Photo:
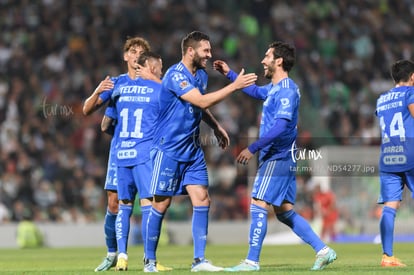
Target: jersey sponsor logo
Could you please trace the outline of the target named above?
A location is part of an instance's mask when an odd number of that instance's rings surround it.
[[[292,114],[292,112],[286,111],[278,111],[277,113],[278,115],[282,115],[291,116]]]
[[[257,226],[253,231],[252,246],[258,246],[259,244],[259,242],[260,236],[262,232],[263,222],[259,221],[257,222]],[[263,214],[259,214],[259,218],[263,218],[264,216]]]
[[[383,149],[383,153],[403,153],[404,151],[404,147],[401,145],[398,145],[394,146],[385,146]]]
[[[146,86],[125,86],[120,89],[121,94],[149,94],[154,92],[154,89],[150,87]]]
[[[129,159],[137,157],[137,151],[134,149],[129,149],[127,150],[119,150],[117,153],[118,160],[119,159]]]
[[[405,92],[392,92],[385,94],[381,96],[380,97],[378,100],[378,105],[386,102],[391,101],[396,99],[401,98],[405,96]]]
[[[137,142],[133,141],[122,141],[121,146],[121,148],[130,148],[135,146]]]
[[[172,177],[175,175],[174,171],[167,171],[165,170],[160,173],[161,176]]]
[[[389,165],[398,165],[405,164],[407,161],[407,157],[404,155],[387,155],[389,156],[384,156],[383,159],[384,164]]]

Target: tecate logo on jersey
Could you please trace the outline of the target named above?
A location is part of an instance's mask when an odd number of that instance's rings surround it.
[[[384,156],[383,159],[384,164],[389,165],[398,165],[405,164],[407,161],[407,159],[405,155],[390,155],[388,156]]]

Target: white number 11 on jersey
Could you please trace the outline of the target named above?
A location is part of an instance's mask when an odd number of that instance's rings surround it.
[[[123,138],[131,137],[136,138],[141,138],[143,137],[143,133],[141,131],[142,118],[143,114],[143,109],[136,109],[133,114],[135,118],[135,124],[134,131],[130,132],[127,131],[128,127],[129,117],[129,111],[126,107],[120,112],[120,116],[122,117],[122,129],[119,136]]]

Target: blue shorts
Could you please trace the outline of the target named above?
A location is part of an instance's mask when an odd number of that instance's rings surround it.
[[[413,193],[414,187],[414,169],[411,170],[406,172],[380,172],[380,194],[378,199],[378,203],[382,204],[386,202],[397,201],[402,201],[404,186],[405,184],[411,192],[412,199],[414,197]]]
[[[151,153],[153,168],[151,186],[150,190],[151,194],[163,196],[171,196],[186,195],[188,194],[185,187],[187,185],[199,185],[208,186],[208,176],[206,163],[204,158],[199,158],[193,161],[183,162],[175,160],[169,157],[161,151],[157,150],[153,150]]]
[[[296,199],[296,176],[295,178],[296,164],[291,160],[293,159],[289,157],[281,160],[268,160],[260,163],[253,187],[251,197],[262,200],[274,206],[281,206],[283,202],[289,202],[294,204]]]
[[[118,167],[118,200],[128,200],[133,201],[136,197],[137,192],[140,199],[152,198],[152,196],[149,192],[149,187],[151,179],[151,162],[147,160],[147,162],[133,166],[129,167]]]
[[[105,183],[104,190],[117,191],[117,166],[115,162],[115,156],[116,158],[115,152],[111,146],[110,150],[108,162],[107,167],[107,171]]]

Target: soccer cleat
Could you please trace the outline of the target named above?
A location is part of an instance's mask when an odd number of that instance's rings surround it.
[[[247,271],[259,271],[260,269],[260,267],[258,263],[254,263],[248,262],[245,260],[243,260],[239,265],[233,266],[235,267],[224,268],[224,271],[236,272]]]
[[[161,264],[157,262],[156,263],[156,269],[159,271],[172,271],[173,269],[174,268],[164,266]]]
[[[331,263],[335,260],[337,259],[337,257],[336,253],[333,249],[329,248],[327,252],[328,253],[326,253],[322,255],[316,255],[316,259],[312,268],[310,269],[313,270],[323,270],[327,265]]]
[[[381,266],[384,267],[405,267],[407,266],[398,259],[393,256],[388,256],[384,254],[382,257]]]
[[[110,268],[115,266],[117,262],[117,258],[115,254],[114,256],[107,256],[99,266],[95,268],[94,272],[106,271],[110,269]]]
[[[128,269],[128,263],[127,259],[121,258],[119,258],[117,262],[115,270],[118,271],[127,271]]]
[[[144,266],[144,272],[148,272],[146,273],[153,272],[158,272],[157,268],[156,264],[157,266],[156,262],[152,261],[147,262]]]
[[[201,271],[212,272],[223,271],[223,268],[212,265],[208,260],[204,259],[197,259],[196,261],[192,263],[191,273],[192,272],[197,272]]]

